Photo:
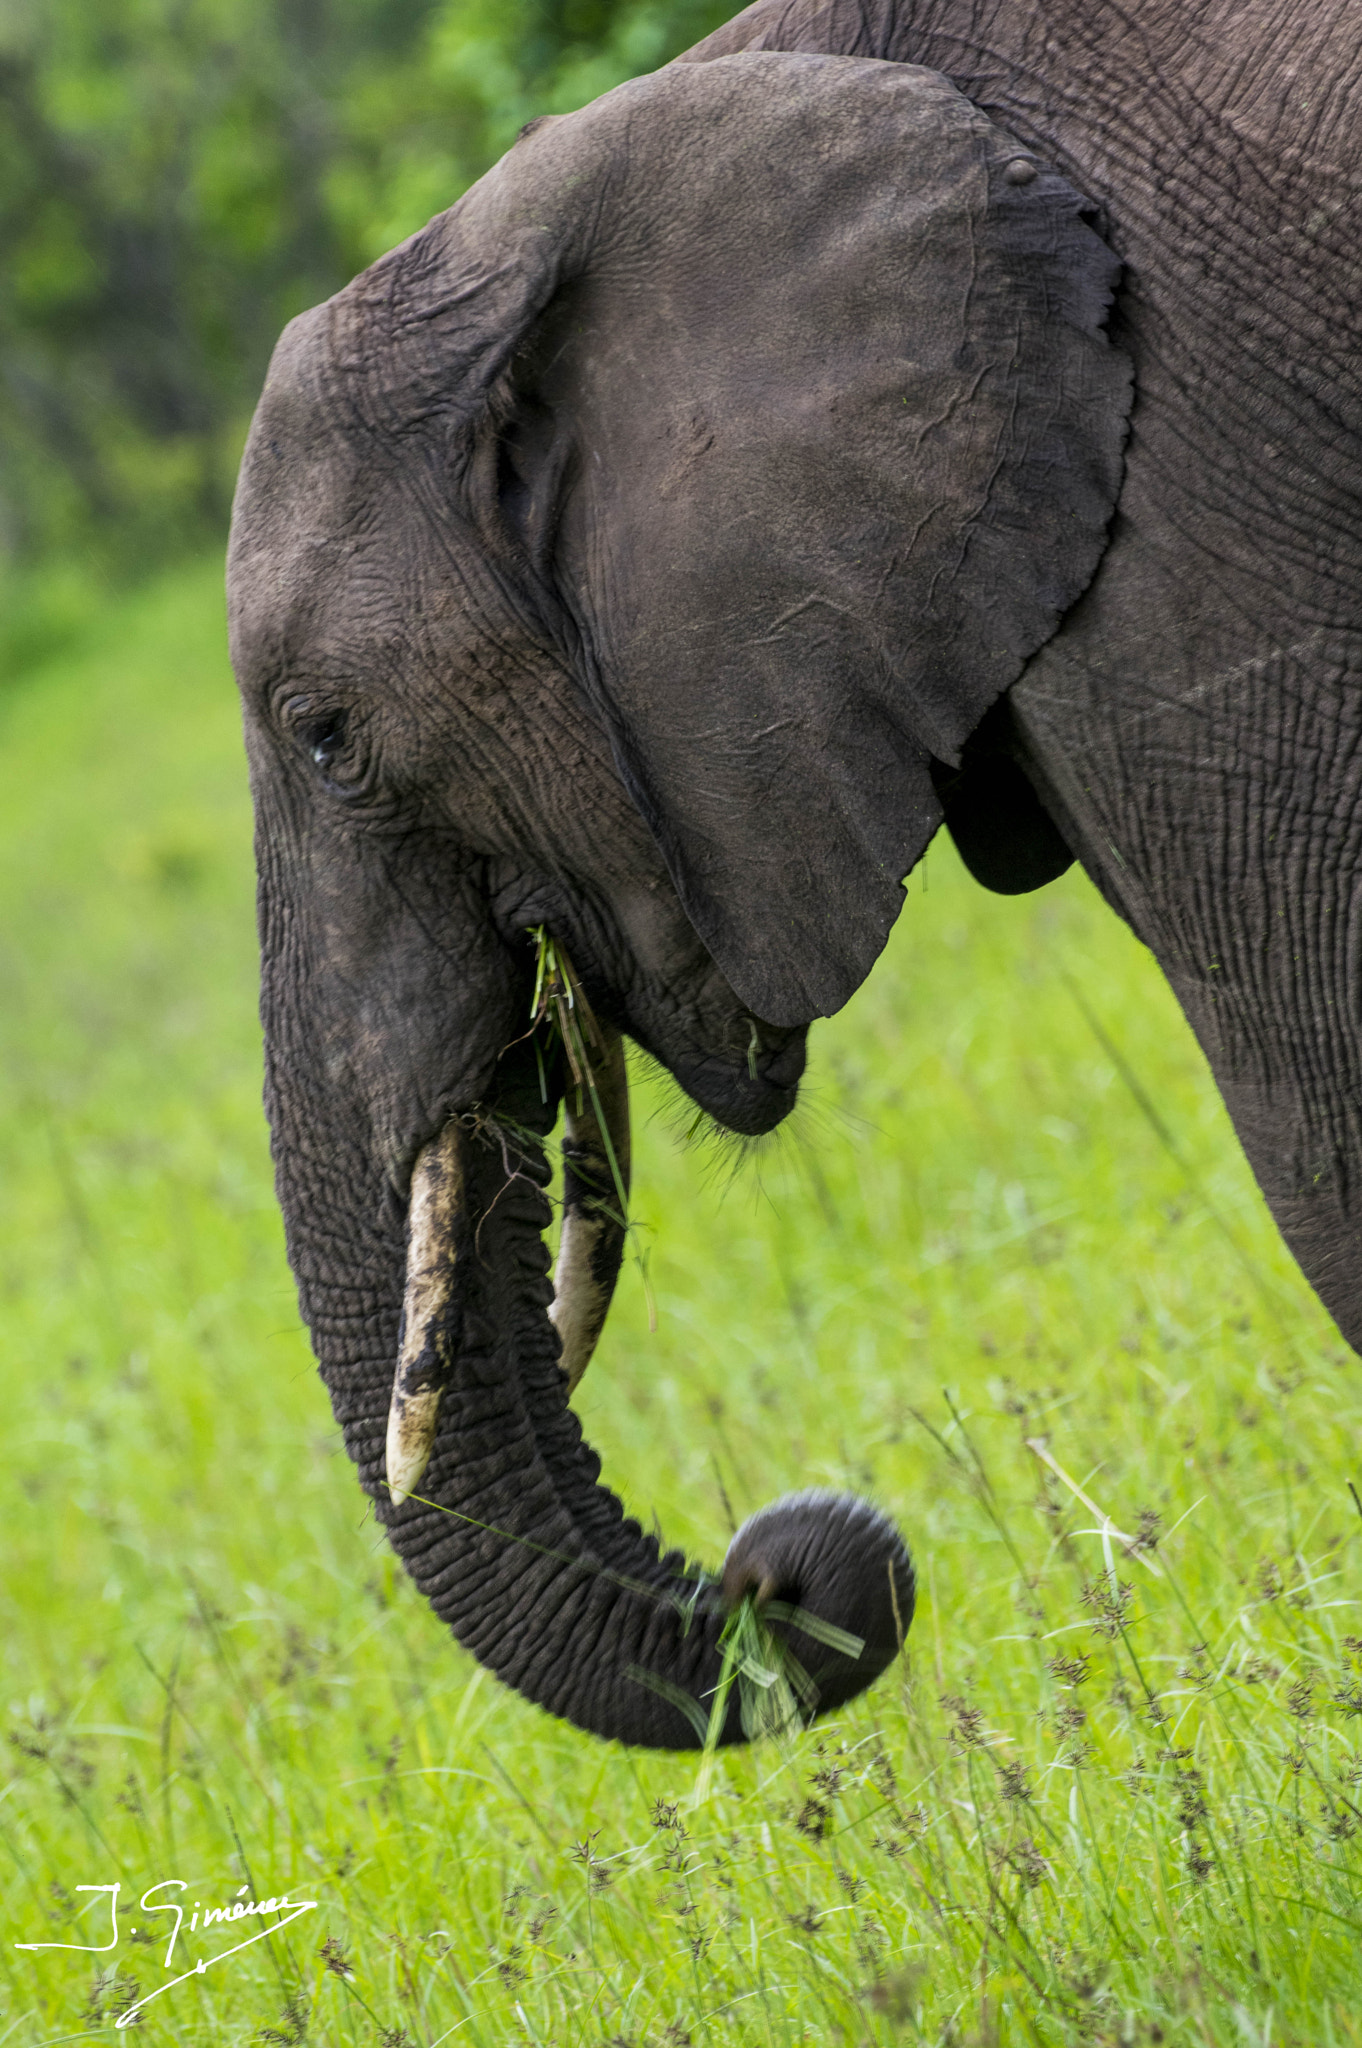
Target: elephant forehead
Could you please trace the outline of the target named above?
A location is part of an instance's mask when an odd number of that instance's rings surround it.
[[[460,608],[460,591],[446,580],[434,601],[421,599],[421,585],[430,581],[431,539],[415,494],[384,454],[343,431],[314,393],[273,377],[255,419],[239,486],[228,559],[228,603],[232,656],[241,688],[251,696],[294,672],[360,686],[375,684],[409,657],[414,629],[432,610],[447,614]]]
[[[243,687],[256,672],[287,659],[326,609],[335,585],[345,585],[361,537],[374,521],[374,479],[339,429],[326,380],[326,308],[317,308],[291,322],[278,342],[245,449],[234,503],[227,576],[233,657]]]

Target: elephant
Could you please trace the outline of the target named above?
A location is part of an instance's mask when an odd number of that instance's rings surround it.
[[[774,1128],[796,1100],[810,1023],[839,1009],[870,971],[904,899],[904,881],[943,822],[977,880],[1007,894],[1036,888],[1076,861],[1158,960],[1197,1035],[1277,1225],[1347,1339],[1362,1337],[1362,424],[1357,225],[1362,19],[1348,0],[977,0],[759,0],[685,55],[575,113],[537,121],[459,202],[283,333],[241,465],[229,555],[229,617],[256,811],[266,1095],[278,1189],[302,1310],[350,1457],[406,1569],[465,1646],[522,1695],[598,1736],[671,1748],[750,1732],[725,1688],[735,1614],[756,1609],[807,1676],[806,1710],[839,1706],[889,1665],[913,1613],[913,1563],[892,1521],[852,1495],[796,1494],[751,1518],[713,1575],[647,1537],[606,1487],[568,1400],[603,1325],[622,1245],[628,1152],[624,1039],[643,1047],[720,1126],[749,1135]],[[548,1279],[548,1139],[564,1111],[564,1225],[557,1273]]]

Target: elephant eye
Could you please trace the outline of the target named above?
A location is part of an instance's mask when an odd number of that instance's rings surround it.
[[[313,760],[320,768],[329,769],[343,745],[345,734],[345,722],[342,714],[333,714],[324,721],[314,724],[307,736]]]
[[[328,776],[334,775],[347,741],[348,722],[345,710],[318,704],[309,696],[290,698],[284,708],[295,732],[317,766]]]

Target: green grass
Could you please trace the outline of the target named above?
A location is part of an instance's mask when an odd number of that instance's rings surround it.
[[[205,1905],[287,1893],[317,1910],[147,2007],[142,2036],[162,2042],[754,2043],[1354,2042],[1362,2033],[1362,1766],[1357,1635],[1359,1370],[1297,1276],[1260,1204],[1200,1057],[1152,963],[1077,875],[1021,902],[979,892],[942,841],[918,875],[887,957],[842,1017],[815,1030],[805,1107],[753,1161],[679,1142],[677,1103],[642,1081],[635,1178],[658,1329],[632,1264],[578,1405],[630,1508],[716,1562],[735,1516],[802,1484],[863,1488],[899,1517],[919,1561],[920,1601],[907,1659],[852,1711],[807,1733],[714,1763],[604,1747],[519,1704],[450,1643],[389,1558],[346,1464],[295,1313],[260,1120],[247,795],[213,565],[150,590],[0,697],[3,1214],[0,1248],[6,1458],[0,2048],[107,2033],[132,1992],[162,1983],[165,1930],[137,1900],[171,1877]],[[122,1884],[118,1949],[98,1956],[12,1944],[106,1939],[108,1900],[77,1885]],[[1103,1534],[1103,1517],[1159,1534],[1138,1556]],[[230,1942],[184,1936],[171,1975]],[[1039,1442],[1102,1511],[1095,1516],[1028,1444]],[[1129,1085],[1132,1077],[1177,1140],[1170,1151]]]

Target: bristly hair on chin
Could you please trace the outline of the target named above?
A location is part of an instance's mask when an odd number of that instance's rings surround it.
[[[697,1158],[705,1182],[718,1186],[723,1199],[751,1174],[755,1197],[766,1200],[762,1169],[780,1157],[792,1155],[815,1182],[821,1178],[813,1171],[821,1136],[852,1133],[860,1142],[870,1125],[851,1111],[820,1098],[817,1085],[804,1078],[795,1107],[781,1124],[769,1132],[753,1136],[729,1130],[691,1099],[665,1067],[631,1041],[626,1041],[631,1080],[648,1076],[660,1098],[649,1119],[660,1121],[676,1145]]]

